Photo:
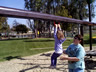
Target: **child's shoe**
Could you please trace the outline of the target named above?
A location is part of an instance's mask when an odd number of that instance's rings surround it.
[[[50,69],[55,69],[57,67],[55,66],[50,66]]]

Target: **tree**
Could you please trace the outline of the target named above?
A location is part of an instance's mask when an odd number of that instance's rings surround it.
[[[66,2],[63,2],[62,6],[63,5],[67,8],[69,13],[72,17],[73,18],[82,20],[88,18],[89,13],[88,12],[88,8],[87,7],[88,5],[86,0],[67,0],[67,4]],[[92,3],[91,8],[92,6],[91,10],[92,8],[91,12],[92,10],[92,17],[94,17],[94,7]],[[62,0],[64,1],[66,0]],[[94,1],[95,0],[93,0],[93,1]]]
[[[21,33],[27,33],[28,31],[28,27],[27,29],[26,25],[20,24],[16,26],[16,30],[15,30],[18,34]]]
[[[26,25],[20,24],[16,26],[16,29],[17,33],[27,33],[28,31],[28,27],[27,29]]]
[[[13,24],[14,29],[16,26],[20,24],[20,23],[15,20],[14,19]]]
[[[25,0],[25,8],[30,11],[41,12],[42,11],[41,8],[41,4],[42,6],[41,0]],[[36,38],[37,36],[37,30],[39,25],[37,24],[39,24],[39,20],[34,20],[33,18],[34,22],[34,27],[31,21],[31,19],[28,19],[27,24],[28,22],[28,24],[35,34]]]
[[[30,19],[29,20],[28,18],[27,23],[29,27],[33,32],[34,34],[35,32],[35,30],[34,21]]]
[[[68,1],[62,0],[63,1],[62,4],[63,5],[68,9],[68,12],[70,16],[71,14],[72,18],[83,20],[88,18],[89,16],[89,14],[87,6],[88,5],[86,0],[66,0]],[[91,14],[92,12],[91,16],[94,17],[94,6],[95,5],[91,4],[91,12],[92,10]],[[77,28],[78,26],[78,32],[80,35],[80,25],[78,24]],[[94,1],[95,0],[93,0],[93,1]],[[64,1],[65,1],[65,2],[64,3]]]
[[[87,4],[86,0],[25,0],[25,7],[27,10],[39,12],[44,13],[57,15],[66,17],[70,17],[71,15],[71,18],[79,19],[82,20],[88,18],[88,11]],[[35,24],[34,28],[37,29],[34,31],[37,31],[40,26],[39,24],[42,23],[44,24],[43,25],[43,27],[45,23],[46,24],[46,27],[49,31],[49,35],[51,30],[50,27],[52,24],[53,26],[52,22],[48,21],[45,21],[44,23],[41,21],[43,20],[34,20],[34,26]],[[62,26],[64,30],[70,30],[70,28],[74,25],[68,24],[70,23],[65,23],[67,24]],[[92,16],[94,16],[94,12],[93,9],[94,11],[93,7],[94,8],[92,5],[92,11],[91,9],[92,13]],[[66,8],[61,8],[64,6]]]
[[[27,10],[41,12],[43,13],[54,14],[53,8],[55,0],[25,0],[25,7]],[[46,26],[47,30],[49,30],[49,37],[51,33],[50,34],[51,30],[51,26],[50,28],[51,25],[49,25],[53,23],[49,21],[38,20],[34,20],[34,24],[35,32],[36,34],[38,29],[40,31],[42,32],[43,28],[41,27],[44,26],[42,27]],[[56,0],[56,1],[57,1],[58,0]],[[47,25],[45,25],[45,24],[46,24]],[[31,24],[31,26],[32,26],[32,25]]]
[[[7,22],[7,18],[5,17],[0,17],[0,32],[9,32],[10,30],[10,28]]]
[[[59,10],[56,15],[66,17],[72,18],[72,16],[68,14],[68,9],[65,8],[65,6],[61,6],[61,8]],[[62,29],[68,31],[70,31],[72,28],[72,23],[64,23],[63,21],[63,24],[61,24]]]

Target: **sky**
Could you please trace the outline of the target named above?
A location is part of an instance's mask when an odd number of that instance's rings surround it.
[[[0,6],[11,7],[11,8],[24,9],[24,0],[0,0]],[[13,21],[16,20],[18,22],[26,25],[26,19],[14,18],[9,18],[8,16],[8,23],[10,26],[11,28],[13,25]],[[28,25],[27,24],[27,26],[28,26]]]
[[[11,7],[12,8],[23,9],[24,11],[24,0],[0,0],[0,6]],[[26,22],[26,19],[14,18],[9,18],[8,16],[8,23],[10,26],[11,28],[13,24],[14,19],[15,20],[20,23],[24,24],[28,26]],[[94,13],[95,11],[95,16],[92,20],[92,22],[95,22],[96,24],[96,1],[94,2],[95,8]],[[88,21],[88,20],[89,19],[85,20]]]

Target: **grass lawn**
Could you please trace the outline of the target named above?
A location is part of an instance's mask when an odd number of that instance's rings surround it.
[[[90,42],[89,38],[89,34],[84,34],[84,42],[85,46],[84,44],[85,48],[87,46],[89,46],[89,42]],[[96,46],[96,39],[92,39],[92,46]],[[92,33],[92,37],[96,37],[96,33]]]
[[[13,58],[18,57],[27,56],[40,53],[42,52],[51,51],[49,50],[54,50],[54,48],[46,48],[47,47],[54,47],[54,39],[52,38],[40,38],[36,39],[18,39],[8,40],[0,41],[0,61],[3,61],[8,60],[9,57],[10,59]],[[66,46],[70,44],[72,41],[73,40],[67,40],[63,45],[65,46],[66,44]],[[44,48],[46,49],[34,49],[36,48]],[[32,50],[33,49],[35,50]]]
[[[12,59],[24,56],[28,56],[40,53],[52,50],[54,50],[54,48],[46,48],[47,47],[54,47],[54,39],[52,38],[39,38],[35,39],[16,39],[8,40],[0,41],[0,61],[3,61]],[[67,46],[71,44],[73,40],[71,39],[67,39],[63,44],[63,46]],[[89,42],[88,38],[88,34],[84,36],[84,39],[86,44],[83,46],[89,46],[88,40]],[[96,47],[96,39],[93,45],[95,45]],[[35,49],[37,48],[44,48],[46,49]],[[94,36],[96,36],[95,34]]]

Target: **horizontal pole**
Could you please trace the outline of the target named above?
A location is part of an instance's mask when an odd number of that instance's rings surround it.
[[[70,18],[59,16],[48,14],[41,13],[37,12],[30,11],[18,9],[5,7],[0,6],[0,16],[7,17],[11,17],[20,18],[31,19],[35,19],[48,20],[55,21],[64,22],[75,23],[79,24],[92,25],[96,25],[96,23],[89,22],[81,20]]]

